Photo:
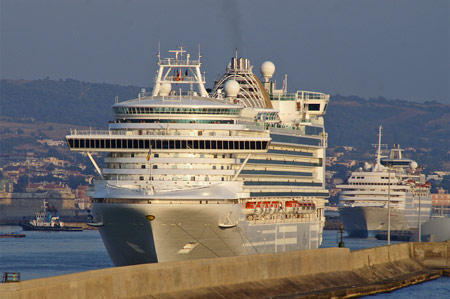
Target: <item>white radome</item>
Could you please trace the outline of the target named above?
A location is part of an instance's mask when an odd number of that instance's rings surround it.
[[[171,90],[171,84],[169,83],[163,83],[162,85],[161,83],[160,94],[162,96],[168,96]]]
[[[416,169],[418,166],[417,162],[413,161],[409,163],[409,165],[411,169]]]
[[[261,66],[260,71],[262,75],[266,80],[266,82],[271,78],[275,72],[275,65],[270,61],[264,61]]]
[[[227,98],[228,97],[236,97],[238,94],[240,90],[240,86],[238,82],[235,80],[228,80],[224,85],[224,90]]]

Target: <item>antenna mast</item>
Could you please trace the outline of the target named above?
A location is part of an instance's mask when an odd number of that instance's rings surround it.
[[[376,167],[377,168],[379,168],[381,164],[380,165],[381,157],[381,140],[382,132],[381,134],[382,128],[381,124],[379,127],[379,132],[378,136],[379,138],[377,154]]]
[[[160,41],[158,41],[158,52],[157,56],[158,58],[158,62],[162,61],[160,59],[161,56],[160,51]]]

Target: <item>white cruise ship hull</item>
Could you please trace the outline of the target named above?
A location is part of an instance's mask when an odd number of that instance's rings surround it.
[[[321,242],[322,222],[318,220],[314,213],[302,215],[298,218],[275,220],[275,216],[268,216],[266,220],[248,221],[241,204],[210,203],[206,204],[195,203],[191,204],[174,204],[164,203],[123,204],[97,203],[93,204],[93,212],[103,223],[99,230],[107,250],[114,264],[120,266],[136,264],[183,260],[221,257],[318,248]],[[228,217],[229,221],[224,220]]]
[[[381,232],[388,230],[388,212],[387,208],[381,207],[369,207],[340,207],[339,212],[342,222],[349,236],[363,238],[372,237]],[[410,211],[391,208],[390,219],[390,227],[391,231],[405,232],[406,231],[413,232],[418,228],[419,216],[418,211],[412,210]],[[430,219],[429,209],[423,210],[421,218],[421,224]]]

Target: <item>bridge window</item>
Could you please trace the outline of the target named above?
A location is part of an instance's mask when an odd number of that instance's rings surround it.
[[[308,104],[308,110],[311,111],[320,111],[320,104]]]

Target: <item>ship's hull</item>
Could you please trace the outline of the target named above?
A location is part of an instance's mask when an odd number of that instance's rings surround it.
[[[208,203],[174,204],[168,203],[123,204],[93,203],[93,212],[97,219],[101,219],[102,225],[99,230],[107,250],[114,264],[118,266],[137,264],[232,256],[307,249],[316,248],[320,245],[322,236],[322,221],[316,217],[314,212],[287,219],[281,219],[272,214],[267,216],[265,220],[258,220],[248,221],[248,216],[243,212],[241,204]]]
[[[81,231],[83,230],[82,227],[78,227],[56,226],[36,226],[30,223],[22,223],[18,225],[20,225],[24,231]]]
[[[350,237],[364,238],[373,237],[382,232],[386,232],[388,229],[388,208],[367,206],[365,207],[340,207],[339,210],[340,217],[345,229]],[[414,232],[418,226],[418,212],[391,208],[390,219],[390,230],[400,232]],[[429,212],[423,211],[421,219],[421,224],[430,218]]]
[[[445,241],[450,240],[450,217],[435,217],[422,224],[421,233],[421,241],[441,242]],[[417,242],[419,240],[418,231],[412,236],[412,240]]]

